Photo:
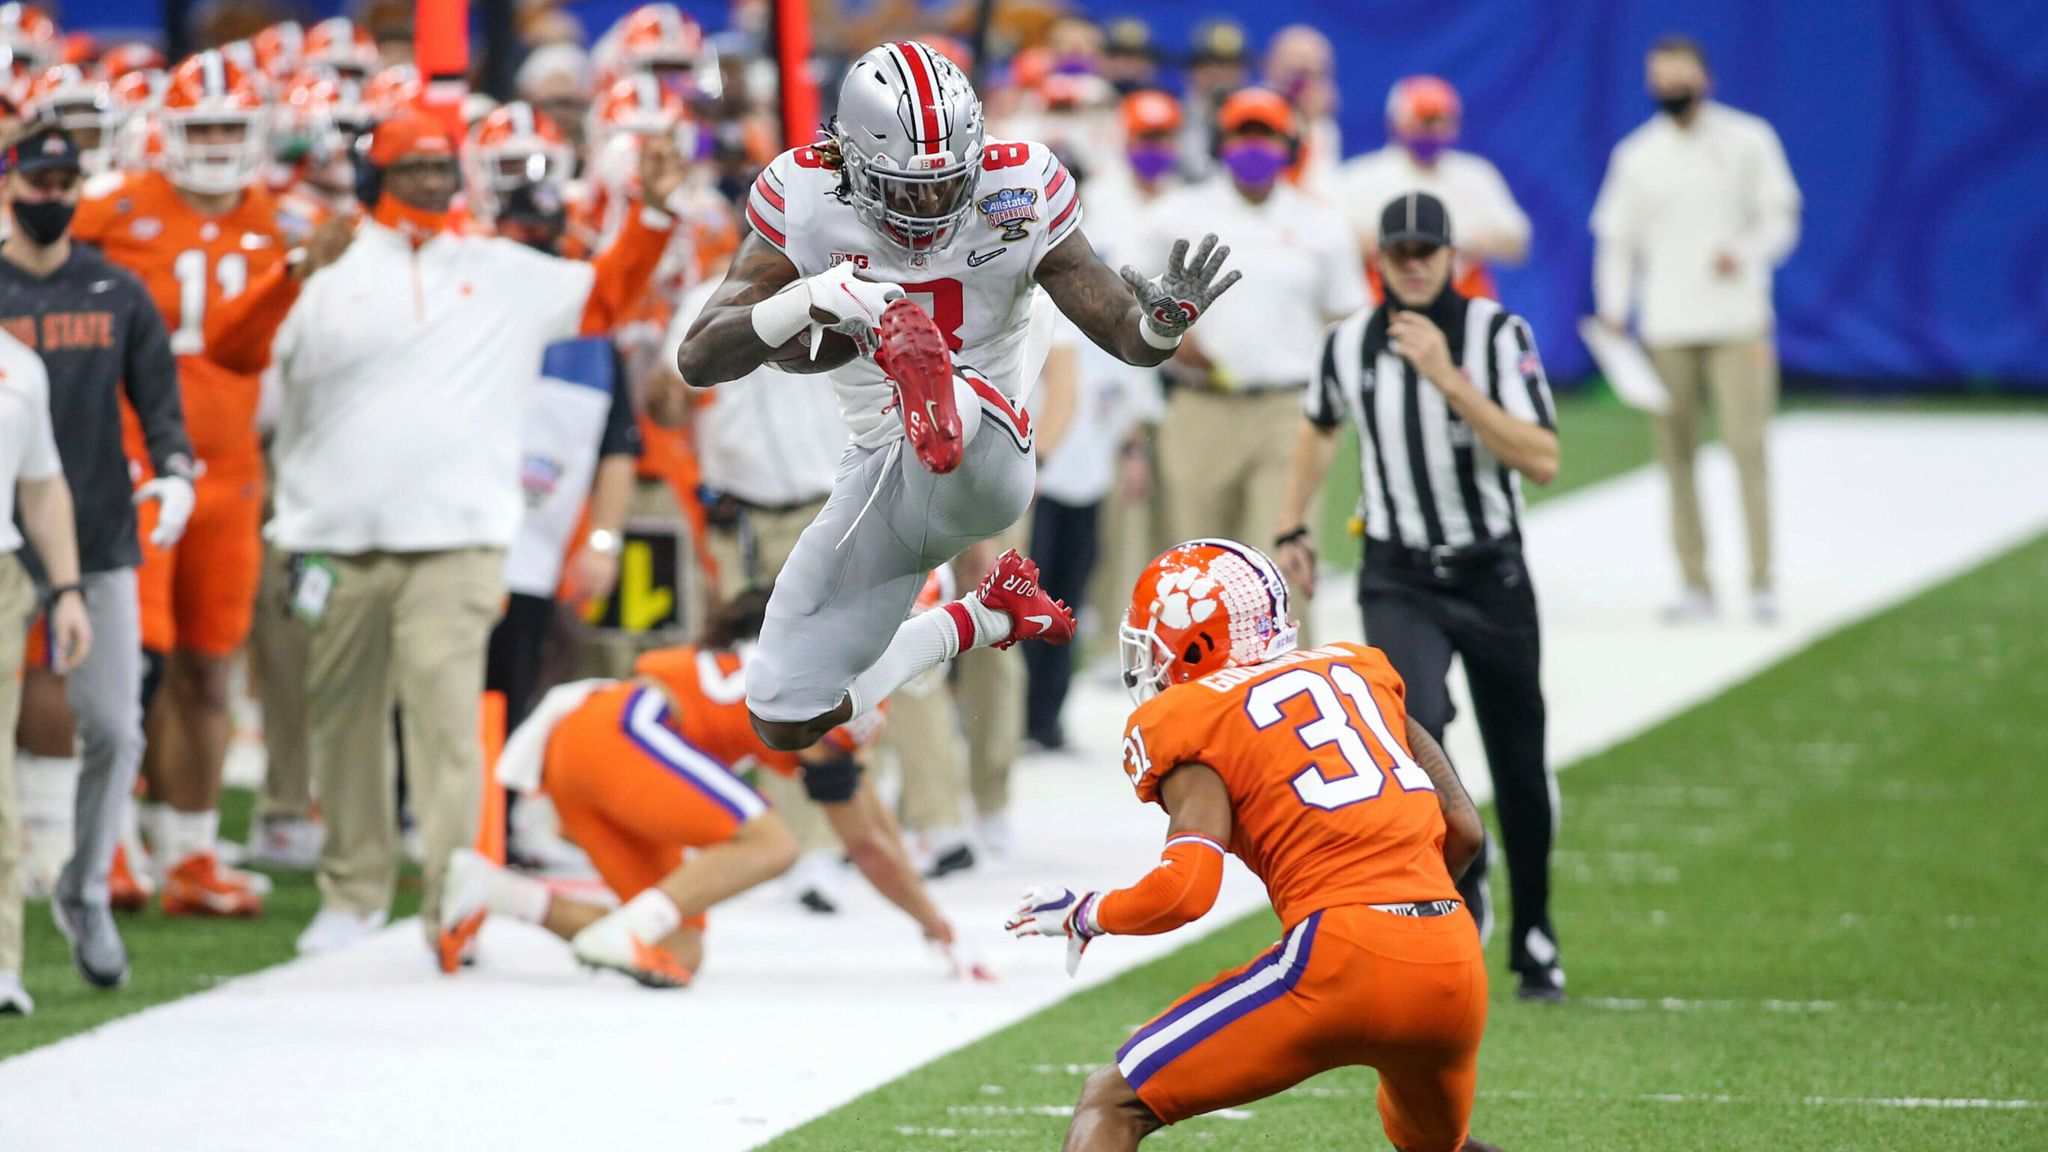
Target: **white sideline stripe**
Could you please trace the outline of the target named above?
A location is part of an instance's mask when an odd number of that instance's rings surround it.
[[[443,1152],[646,1144],[686,1131],[691,1152],[742,1152],[1079,990],[1188,944],[1196,932],[1097,941],[1071,982],[1059,946],[1011,940],[999,927],[1023,889],[1046,881],[1091,888],[1127,883],[1158,855],[1166,819],[1136,802],[1117,763],[1128,703],[1118,685],[1081,676],[1068,718],[1076,754],[1025,761],[1014,776],[1015,859],[947,879],[934,892],[960,932],[962,957],[993,962],[996,984],[948,982],[900,916],[856,880],[837,918],[807,916],[771,888],[714,912],[707,964],[688,993],[651,993],[618,978],[580,975],[559,942],[523,925],[491,921],[483,931],[481,966],[452,980],[432,971],[417,922],[398,924],[352,951],[273,968],[0,1063],[0,1146],[53,1152],[145,1147],[155,1152],[271,1152],[339,1152],[415,1145],[426,1130]],[[2030,538],[2048,526],[2048,420],[2002,412],[1989,417],[1794,415],[1775,424],[1772,443],[1785,620],[1769,630],[1736,618],[1714,627],[1663,629],[1654,614],[1677,584],[1665,539],[1662,482],[1643,471],[1537,506],[1523,519],[1545,630],[1551,761],[1562,766],[1656,724],[1832,631]],[[1703,452],[1701,477],[1723,593],[1742,588],[1736,489],[1724,451]],[[1359,635],[1349,579],[1331,576],[1313,609],[1322,639]],[[1233,859],[1208,926],[1263,904],[1261,887]],[[1451,729],[1450,747],[1476,793],[1488,794],[1468,709]],[[76,979],[69,971],[28,972],[31,992]],[[537,1106],[537,1091],[576,1108]]]

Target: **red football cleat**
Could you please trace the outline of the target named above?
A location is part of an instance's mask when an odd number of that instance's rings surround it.
[[[114,911],[135,912],[147,908],[152,892],[142,876],[131,866],[125,844],[116,844],[109,876],[109,905]]]
[[[877,329],[878,345],[874,357],[895,385],[897,404],[909,442],[924,466],[935,474],[947,474],[959,466],[964,450],[963,427],[953,392],[953,365],[945,338],[929,315],[915,302],[904,296],[886,306]]]
[[[1074,637],[1076,626],[1074,615],[1064,603],[1047,595],[1039,584],[1039,572],[1034,562],[1012,549],[1001,554],[975,593],[986,607],[1008,614],[1012,628],[1006,638],[991,645],[998,650],[1007,649],[1021,640],[1035,639],[1058,645],[1068,644]]]
[[[252,885],[247,875],[220,865],[214,853],[205,852],[189,856],[166,875],[161,902],[165,916],[193,916],[239,918],[259,915],[263,908],[262,896]]]

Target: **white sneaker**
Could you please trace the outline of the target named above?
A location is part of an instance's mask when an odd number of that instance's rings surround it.
[[[1760,625],[1776,625],[1781,619],[1781,607],[1777,596],[1774,591],[1766,589],[1754,593],[1751,606],[1753,620]]]
[[[1710,592],[1706,589],[1690,588],[1682,593],[1679,598],[1664,608],[1661,614],[1664,623],[1677,625],[1710,622],[1719,616],[1718,608]]]
[[[0,1016],[12,1015],[30,1016],[34,1011],[34,1002],[23,986],[18,973],[0,970]]]
[[[993,858],[1000,861],[1010,859],[1015,851],[1014,835],[1007,810],[981,815],[979,829],[981,841]]]
[[[245,859],[251,863],[298,871],[310,871],[316,868],[324,838],[324,828],[319,822],[302,817],[271,817],[259,820],[245,851]]]
[[[578,961],[588,967],[618,971],[647,987],[670,989],[688,987],[693,975],[673,954],[658,944],[641,940],[628,928],[619,912],[614,912],[583,929],[571,941],[572,952]]]
[[[375,934],[386,924],[388,912],[381,910],[366,914],[357,914],[323,906],[297,940],[297,952],[302,955],[318,955],[337,951],[350,947]]]
[[[843,898],[844,872],[836,849],[817,849],[803,854],[786,875],[786,887],[791,896],[810,911],[821,914],[836,914]]]
[[[487,911],[490,879],[497,866],[481,853],[469,848],[462,848],[453,853],[443,878],[439,911],[440,928],[444,932],[454,932],[472,918]]]

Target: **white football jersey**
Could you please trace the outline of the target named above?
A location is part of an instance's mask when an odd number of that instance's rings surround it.
[[[947,337],[957,365],[976,370],[1019,406],[1047,352],[1043,342],[1031,339],[1036,267],[1045,254],[1077,230],[1082,216],[1074,179],[1049,148],[1035,142],[988,140],[972,210],[944,250],[915,257],[875,234],[837,194],[841,179],[810,146],[787,151],[770,163],[752,187],[746,212],[753,229],[790,259],[802,277],[813,275],[851,260],[866,279],[897,284],[930,313]],[[829,374],[856,444],[878,448],[903,435],[900,420],[888,408],[893,394],[873,360],[864,356]]]

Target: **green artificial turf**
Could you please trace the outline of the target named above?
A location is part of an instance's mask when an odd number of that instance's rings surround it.
[[[2048,536],[1976,571],[1832,637],[1709,702],[1575,767],[1563,778],[1564,824],[1555,859],[1555,908],[1573,1000],[1562,1007],[1515,1002],[1495,940],[1493,997],[1473,1132],[1515,1150],[2014,1150],[2048,1149],[2048,990],[2040,969],[2048,934],[2039,906],[2048,865],[2048,595]],[[999,1152],[1056,1147],[1084,1075],[1139,1025],[1194,983],[1252,956],[1276,938],[1277,922],[1262,912],[947,1056],[769,1144],[770,1152]],[[1369,1070],[1342,1070],[1227,1117],[1196,1119],[1154,1138],[1162,1148],[1353,1149],[1383,1148]]]
[[[206,990],[230,978],[294,959],[296,937],[319,908],[319,895],[311,873],[265,870],[275,883],[262,918],[244,920],[170,919],[154,905],[139,914],[117,914],[117,922],[131,954],[131,981],[120,990],[104,991],[88,986],[74,971],[65,942],[53,924],[47,902],[31,902],[26,909],[24,984],[37,1002],[33,1017],[0,1016],[0,1060],[170,1000]],[[245,840],[254,802],[253,793],[231,789],[223,794],[221,835],[228,840]],[[392,919],[416,914],[419,904],[418,871],[405,868]]]

